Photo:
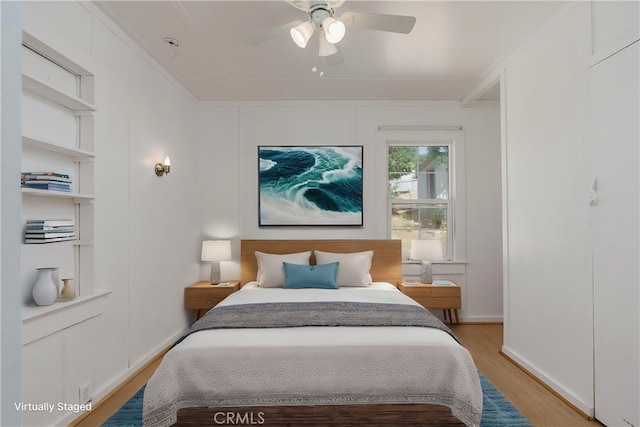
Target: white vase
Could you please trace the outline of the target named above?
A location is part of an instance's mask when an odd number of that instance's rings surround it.
[[[430,261],[426,260],[424,260],[423,262],[422,260],[421,271],[421,282],[427,284],[432,284],[432,265]]]
[[[58,296],[58,287],[53,278],[53,272],[58,268],[48,268],[37,268],[38,275],[32,293],[33,298],[36,303],[41,306],[51,305],[55,302]]]

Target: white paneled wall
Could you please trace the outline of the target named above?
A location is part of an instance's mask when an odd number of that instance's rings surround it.
[[[19,100],[21,95],[20,84],[20,53],[19,42],[21,35],[19,2],[0,2],[0,190],[0,331],[0,425],[22,425],[22,414],[15,411],[14,402],[20,401],[22,394],[21,373],[23,362],[21,356],[21,314],[20,279],[20,252],[21,224],[20,211],[15,207],[20,205],[21,195],[15,179],[20,171],[20,115]]]
[[[197,171],[197,105],[193,98],[107,18],[90,3],[72,2],[28,2],[23,9],[24,27],[71,58],[95,71],[95,173],[95,251],[96,291],[111,290],[97,316],[84,319],[70,327],[25,345],[22,377],[24,401],[78,403],[78,388],[88,382],[94,403],[169,343],[188,325],[189,315],[183,308],[182,288],[198,279],[201,214],[201,185]],[[56,410],[52,413],[29,412],[22,414],[26,425],[64,424],[79,415]],[[172,157],[172,170],[169,175],[159,178],[152,167],[166,155]]]
[[[594,249],[592,215],[589,198],[598,165],[606,163],[606,158],[592,150],[592,123],[601,120],[608,126],[612,124],[602,113],[596,118],[589,118],[589,104],[591,96],[601,90],[612,96],[606,87],[589,87],[589,66],[626,46],[630,36],[638,35],[638,6],[636,2],[598,2],[572,2],[502,63],[504,100],[504,162],[507,190],[504,194],[505,222],[505,333],[503,351],[550,386],[587,415],[594,416],[594,397],[597,405],[598,390],[594,396],[594,306],[603,302],[594,298],[593,258],[599,255]],[[606,113],[630,126],[630,110],[601,95],[607,102]],[[637,291],[637,270],[620,258],[613,259],[604,257],[609,269],[635,273]],[[607,173],[619,182],[627,175],[615,172],[616,159],[626,155],[619,152],[611,157]],[[637,146],[626,160],[636,172],[627,176],[637,179]],[[632,297],[628,313],[637,322],[638,300]],[[633,204],[637,212],[637,194],[631,194],[617,202]],[[637,240],[624,243],[631,253],[637,253]],[[637,90],[630,96],[627,104],[637,106]],[[622,388],[616,384],[615,391],[605,392],[615,400],[623,402],[614,395]],[[621,309],[608,303],[603,313]],[[609,215],[606,221],[620,221],[619,215]],[[636,224],[628,229],[635,240]],[[629,348],[637,348],[637,342],[629,341]],[[637,413],[637,404],[626,413]],[[624,114],[618,114],[614,108],[623,108]],[[619,82],[612,77],[610,83],[614,86]],[[637,189],[637,183],[625,190]],[[633,375],[632,366],[626,373]],[[623,94],[628,88],[618,88]],[[630,366],[621,362],[617,366]]]
[[[501,211],[499,111],[497,105],[465,109],[452,102],[395,102],[378,103],[330,102],[263,102],[232,105],[210,104],[200,112],[199,141],[201,182],[211,183],[211,188],[205,188],[203,194],[204,233],[209,237],[296,239],[301,238],[341,238],[374,239],[387,238],[388,218],[386,179],[386,145],[380,143],[378,127],[386,125],[426,126],[463,125],[467,152],[466,171],[467,186],[473,182],[474,196],[466,198],[466,263],[461,270],[465,275],[459,279],[464,286],[462,318],[467,321],[502,321]],[[364,145],[364,227],[258,227],[257,146],[262,145]],[[237,279],[240,270],[236,262],[223,264],[223,273]],[[215,181],[224,181],[225,185],[215,188]],[[206,277],[206,268],[202,268],[201,277]],[[240,250],[236,246],[236,260]]]
[[[638,248],[638,211],[639,207],[638,180],[639,99],[638,79],[638,60],[640,49],[640,4],[636,2],[592,2],[592,56],[590,66],[590,92],[589,141],[592,145],[591,163],[593,172],[592,179],[597,179],[597,188],[590,194],[597,197],[597,203],[593,208],[594,348],[595,418],[607,425],[640,425],[640,340]]]
[[[638,322],[637,277],[637,224],[630,223],[638,209],[637,178],[637,45],[626,47],[639,38],[638,2],[573,2],[501,64],[503,76],[505,132],[504,151],[507,190],[504,194],[505,218],[505,335],[503,351],[544,381],[582,411],[610,425],[636,424],[638,417],[638,345],[637,326]],[[600,199],[601,206],[589,206],[594,181],[601,173],[604,198]],[[628,59],[624,65],[610,66],[615,58],[636,49],[635,63]],[[630,325],[613,334],[606,320],[615,325]],[[594,323],[596,338],[594,367]],[[626,178],[636,181],[624,186]],[[589,66],[593,66],[590,85]]]
[[[640,2],[634,1],[617,1],[594,1],[590,2],[591,6],[592,26],[591,38],[592,40],[592,54],[599,59],[603,59],[608,56],[635,41],[638,40],[639,31],[638,22],[640,15]]]
[[[92,15],[85,3],[76,1],[35,1],[22,3],[22,28],[40,40],[46,40],[47,44],[62,54],[89,69],[93,68],[92,48],[91,43]]]
[[[639,110],[640,2],[592,2],[592,54],[589,73],[590,92],[589,139],[592,149],[590,163],[597,186],[590,194],[598,199],[592,208],[593,228],[594,334],[594,368],[595,418],[607,425],[640,425],[640,355],[639,274],[638,259],[639,253],[638,226],[640,198],[638,183],[640,126],[638,122]]]
[[[114,334],[113,331],[127,331],[129,322],[127,314],[129,307],[129,208],[128,203],[129,173],[129,161],[130,83],[129,79],[131,59],[133,55],[126,42],[120,38],[100,20],[96,20],[93,31],[94,63],[95,73],[100,76],[95,81],[96,100],[95,105],[98,112],[95,116],[95,192],[99,196],[95,202],[95,255],[97,262],[95,268],[96,289],[113,289],[106,302],[107,307],[96,327],[96,333],[101,336],[101,349],[108,352],[109,357],[101,361],[101,368],[95,370],[94,383],[97,388],[115,381],[122,375],[123,368],[129,365],[129,334]],[[121,65],[113,68],[113,64]],[[113,165],[118,165],[115,171]]]
[[[639,50],[640,41],[590,68],[590,77],[592,145],[597,186],[597,205],[591,209],[593,213],[594,343],[596,418],[606,425],[640,425],[640,319],[638,305],[640,298],[639,241],[631,236],[638,236],[638,221],[640,217],[638,180],[639,176],[638,160],[640,135],[638,122],[640,87]]]
[[[136,310],[135,306],[148,306],[151,311],[156,304],[165,307],[165,313],[155,319],[153,328],[141,327],[131,333],[131,361],[137,363],[147,358],[159,350],[158,345],[167,341],[167,331],[175,333],[182,329],[187,314],[183,309],[183,288],[191,283],[184,280],[189,277],[197,278],[199,262],[199,243],[201,216],[200,185],[197,174],[195,146],[197,117],[195,105],[159,73],[143,57],[137,56],[132,60],[130,132],[129,155],[130,160],[129,195],[130,228],[129,257],[130,284],[128,289],[130,302],[133,306],[129,316],[131,324],[148,325],[149,310]],[[159,178],[153,172],[154,163],[163,161],[165,155],[171,155],[171,173]]]

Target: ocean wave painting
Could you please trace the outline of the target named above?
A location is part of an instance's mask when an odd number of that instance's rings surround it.
[[[342,225],[361,226],[363,222],[362,210],[363,174],[362,162],[363,158],[363,146],[259,146],[258,150],[259,164],[259,225]]]

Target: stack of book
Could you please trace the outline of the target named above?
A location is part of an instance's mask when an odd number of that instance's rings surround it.
[[[21,183],[23,188],[28,188],[44,190],[50,190],[71,192],[71,185],[72,181],[69,175],[53,172],[22,172],[21,177]]]
[[[74,220],[28,220],[25,229],[25,243],[30,244],[36,244],[58,242],[73,240],[76,240]]]

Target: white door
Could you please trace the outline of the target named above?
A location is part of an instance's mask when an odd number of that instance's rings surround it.
[[[598,420],[609,426],[640,426],[640,319],[639,315],[640,295],[639,253],[640,230],[640,181],[639,168],[640,164],[639,99],[640,94],[639,43],[637,42],[590,69],[591,118],[594,166],[597,180],[598,204],[593,209],[594,245],[593,261],[594,276],[595,415]]]

